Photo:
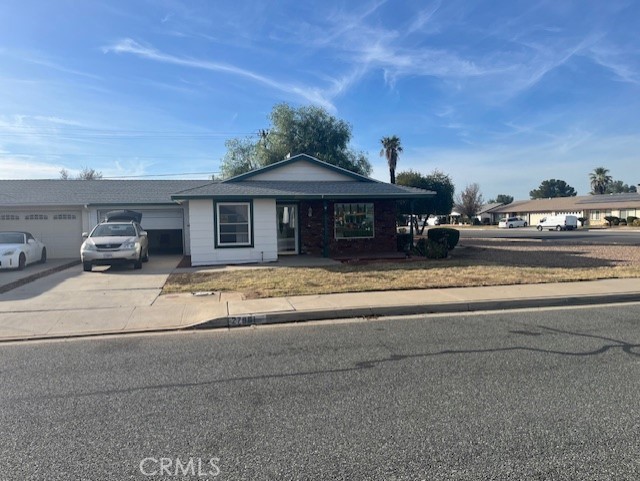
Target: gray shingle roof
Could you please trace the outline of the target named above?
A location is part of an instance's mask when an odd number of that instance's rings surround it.
[[[272,198],[287,199],[356,198],[387,198],[391,199],[429,197],[435,195],[435,192],[414,188],[376,182],[348,181],[333,182],[325,181],[236,181],[228,182],[212,183],[175,194],[171,198],[178,199],[211,198]]]
[[[172,204],[171,194],[207,184],[212,182],[204,180],[59,180],[0,180],[0,206],[62,205],[69,206],[75,205],[128,204]]]
[[[493,209],[492,212],[497,213],[526,212],[574,211],[593,210],[600,210],[626,208],[640,208],[640,194],[636,193],[632,194],[593,195],[583,196],[566,197],[518,201]]]

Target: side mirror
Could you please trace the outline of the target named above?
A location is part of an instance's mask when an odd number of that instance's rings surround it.
[[[140,236],[148,236],[148,235],[147,231],[143,231],[145,230],[139,232]]]
[[[84,239],[88,238],[89,234],[88,232],[83,232],[82,234],[82,238]]]

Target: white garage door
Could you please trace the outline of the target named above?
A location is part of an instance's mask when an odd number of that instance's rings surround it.
[[[169,209],[138,209],[134,207],[130,209],[136,212],[142,213],[142,218],[141,225],[146,230],[183,230],[183,211],[181,208]],[[99,218],[103,219],[109,210],[100,210],[98,213]],[[117,209],[109,209],[113,211]]]
[[[0,211],[0,231],[24,231],[29,232],[45,244],[49,258],[78,258],[82,241],[82,216],[80,211],[67,210],[53,211],[26,210],[24,211]]]

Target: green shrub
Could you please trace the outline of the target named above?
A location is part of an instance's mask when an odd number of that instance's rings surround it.
[[[585,226],[588,225],[588,219],[584,217],[579,217],[578,220],[579,221],[581,226]]]
[[[447,245],[448,250],[452,250],[458,243],[460,235],[459,231],[454,228],[432,228],[427,231],[427,235],[428,239],[441,244]]]
[[[608,224],[610,227],[614,225],[618,225],[619,223],[619,218],[615,216],[605,216],[604,219]]]
[[[397,252],[411,252],[411,233],[401,233],[396,235],[397,243]]]
[[[448,250],[444,243],[438,242],[428,239],[421,238],[416,244],[414,251],[417,255],[432,259],[439,259],[446,258],[448,254]]]
[[[626,219],[619,219],[619,225],[622,226],[627,226],[627,223]]]
[[[629,216],[626,218],[627,224],[628,226],[634,225],[634,222],[639,218],[635,216]]]
[[[638,227],[640,227],[640,219],[637,219],[633,221],[633,226]]]

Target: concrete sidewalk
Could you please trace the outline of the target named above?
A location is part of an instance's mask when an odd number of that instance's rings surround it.
[[[451,312],[470,312],[487,310],[629,302],[640,302],[640,279],[611,279],[585,282],[485,287],[455,288],[320,295],[251,300],[243,300],[237,296],[215,293],[210,295],[174,294],[156,296],[148,305],[62,309],[21,310],[18,303],[14,309],[9,306],[0,313],[0,341],[43,339],[203,328],[228,328],[236,326],[357,317],[367,317]]]

